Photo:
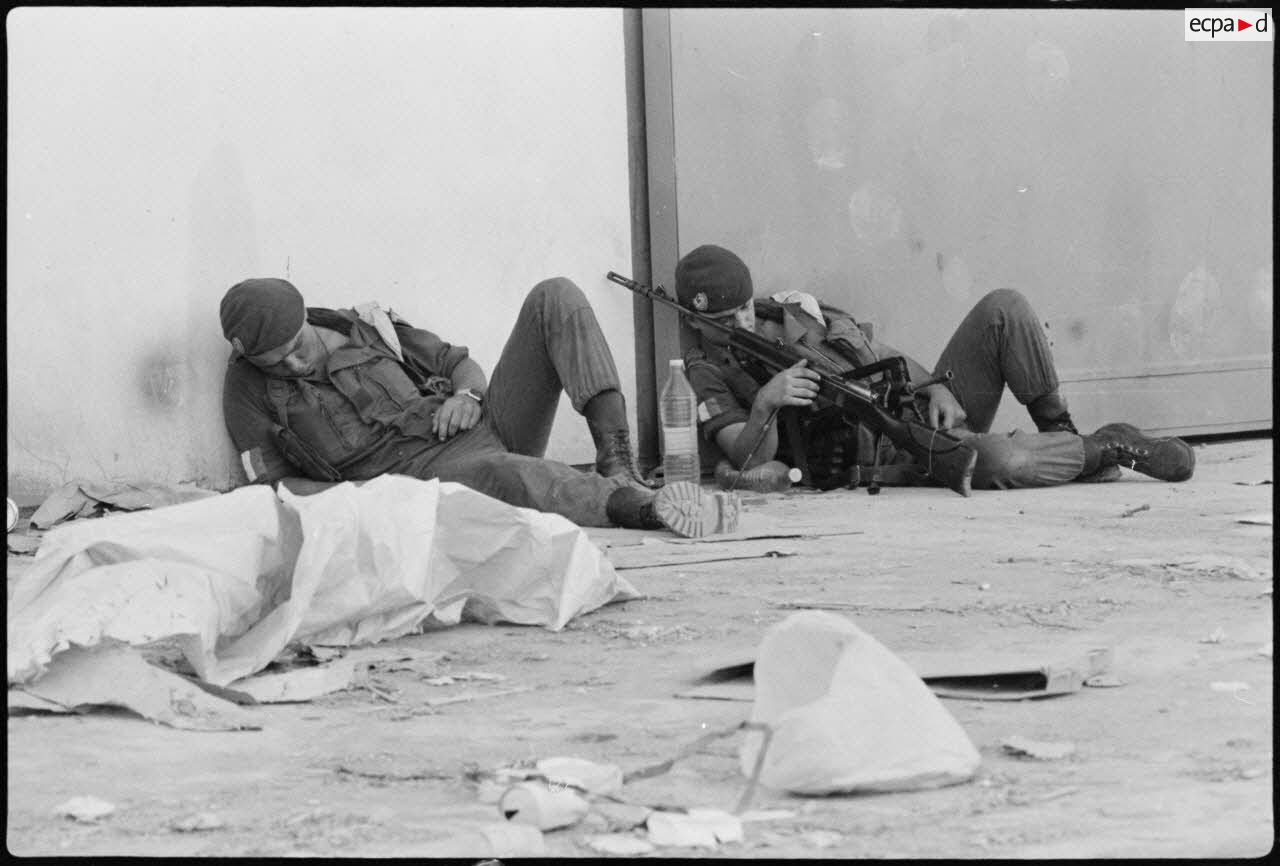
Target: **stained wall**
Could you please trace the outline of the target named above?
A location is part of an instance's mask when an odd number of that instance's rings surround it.
[[[71,478],[143,478],[227,488],[243,477],[221,421],[220,388],[228,349],[218,329],[217,305],[226,287],[248,276],[285,276],[315,305],[345,306],[373,299],[463,345],[491,372],[524,293],[543,277],[567,275],[586,290],[613,345],[628,400],[635,394],[630,296],[602,277],[631,263],[622,20],[621,10],[515,9],[433,9],[22,8],[8,14],[7,446],[9,491],[31,498]],[[550,455],[573,463],[593,459],[586,428],[564,403],[553,434]]]

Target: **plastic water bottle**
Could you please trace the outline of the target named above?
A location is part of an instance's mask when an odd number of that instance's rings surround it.
[[[669,361],[669,376],[660,396],[659,409],[662,431],[664,485],[682,481],[700,482],[701,473],[697,433],[696,396],[685,374],[683,361],[678,358]]]

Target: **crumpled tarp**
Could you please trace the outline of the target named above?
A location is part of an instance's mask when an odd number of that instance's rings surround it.
[[[357,486],[348,482],[306,497],[257,485],[184,504],[62,525],[49,532],[31,567],[15,585],[8,607],[8,683],[26,683],[38,677],[56,654],[68,648],[123,643],[141,646],[164,638],[179,637],[185,657],[201,679],[222,686],[262,669],[291,642],[350,645],[386,640],[415,631],[429,617],[442,624],[455,624],[463,618],[562,628],[571,618],[607,603],[638,596],[579,527],[560,516],[508,505],[461,485],[387,475]]]

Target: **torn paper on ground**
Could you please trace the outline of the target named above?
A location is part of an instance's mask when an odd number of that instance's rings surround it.
[[[15,586],[8,613],[8,675],[10,683],[31,681],[41,673],[54,655],[72,646],[93,647],[106,640],[138,645],[179,637],[187,659],[200,678],[222,686],[260,670],[291,642],[363,645],[416,631],[427,618],[450,625],[464,618],[561,628],[572,618],[614,600],[638,597],[579,528],[563,517],[508,505],[458,484],[385,475],[358,486],[346,482],[306,498],[256,485],[186,504],[68,524],[49,532],[31,567]]]
[[[125,708],[153,721],[180,729],[210,731],[255,730],[262,726],[239,706],[210,694],[178,675],[147,663],[135,648],[113,645],[88,649],[74,648],[59,654],[40,679],[23,687],[27,693],[70,710],[94,706],[115,706]]]
[[[64,485],[49,496],[33,514],[30,523],[34,528],[48,528],[63,521],[83,517],[90,517],[98,512],[113,509],[128,511],[151,509],[198,500],[218,495],[216,491],[209,490],[188,484],[166,484],[148,481],[118,481],[98,482],[77,479]]]

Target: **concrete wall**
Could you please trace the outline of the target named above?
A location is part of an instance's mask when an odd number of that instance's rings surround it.
[[[1013,285],[1026,293],[1048,326],[1067,395],[1083,428],[1126,417],[1150,428],[1192,433],[1271,427],[1274,43],[1186,43],[1182,10],[707,10],[670,11],[671,154],[650,153],[651,165],[672,165],[679,253],[712,241],[736,250],[752,268],[758,294],[794,288],[814,292],[875,323],[880,337],[931,365],[965,312],[989,289]],[[1026,414],[1008,398],[996,427],[1029,426]],[[675,252],[659,250],[655,234],[653,261],[675,263]],[[672,279],[655,265],[655,281]]]
[[[491,371],[525,291],[545,276],[568,275],[587,291],[612,342],[628,400],[634,403],[631,296],[602,278],[631,264],[622,14],[620,10],[518,9],[24,9],[9,13],[7,348],[9,490],[28,499],[72,478],[143,478],[227,488],[243,479],[222,424],[219,392],[227,353],[216,311],[225,288],[248,275],[290,278],[313,305],[343,306],[373,299],[470,350]],[[563,402],[548,455],[571,463],[593,459],[589,435]]]

